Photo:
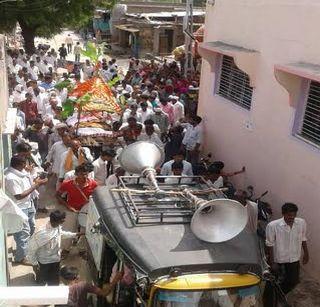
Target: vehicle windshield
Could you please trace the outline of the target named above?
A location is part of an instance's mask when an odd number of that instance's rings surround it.
[[[215,290],[193,291],[173,291],[160,289],[156,291],[153,307],[255,307],[262,306],[261,301],[261,292],[259,286],[251,286],[247,287]]]

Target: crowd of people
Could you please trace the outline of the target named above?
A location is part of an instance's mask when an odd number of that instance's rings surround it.
[[[15,261],[22,264],[38,264],[38,280],[40,284],[59,285],[59,270],[61,258],[61,238],[79,238],[84,234],[78,229],[77,220],[78,213],[86,204],[97,186],[113,186],[118,184],[120,177],[126,174],[117,161],[120,148],[137,141],[153,142],[164,152],[165,161],[158,173],[165,176],[185,176],[202,175],[213,188],[222,188],[226,183],[226,179],[244,172],[245,168],[233,173],[224,172],[224,165],[220,160],[207,167],[200,161],[200,153],[203,140],[202,118],[197,115],[197,95],[200,75],[196,72],[184,76],[178,64],[174,61],[142,61],[134,58],[130,59],[127,73],[121,78],[116,59],[102,58],[99,65],[94,65],[88,60],[81,64],[79,44],[75,44],[75,62],[67,68],[67,72],[60,73],[58,68],[64,68],[66,55],[71,52],[72,42],[67,38],[67,48],[63,44],[57,53],[53,48],[39,46],[33,55],[26,55],[23,49],[7,49],[8,80],[11,106],[17,108],[17,119],[15,132],[12,138],[13,157],[5,173],[6,192],[27,217],[22,230],[14,235],[16,246]],[[111,124],[116,140],[115,145],[102,145],[98,151],[83,145],[73,125],[68,125],[62,114],[64,104],[68,97],[68,89],[55,86],[66,80],[75,85],[92,77],[97,66],[106,82],[117,80],[111,89],[123,111]],[[289,225],[285,217],[284,222],[273,223],[267,229],[267,246],[275,248],[273,260],[281,264],[299,261],[299,244],[303,244],[305,254],[304,263],[308,262],[308,254],[305,235],[305,224],[299,222],[299,227],[295,224],[298,219],[289,219]],[[46,193],[49,185],[54,187],[59,204],[64,206],[55,208],[50,214],[50,220],[42,230],[35,230],[35,215],[40,212],[47,214],[46,204],[41,201],[41,194]],[[250,228],[256,232],[258,226],[258,208],[256,204],[247,200],[243,191],[236,191],[232,196],[248,208]],[[297,233],[294,239],[297,245],[294,259],[282,256],[290,251],[291,246],[280,253],[279,241],[289,240],[287,236],[277,236],[278,232],[285,233],[287,225]],[[74,268],[65,268],[62,272],[62,277],[70,282],[76,280],[78,274]],[[287,206],[283,210],[284,217],[289,212],[297,212],[297,207]],[[101,288],[85,288],[97,294],[104,294]],[[61,227],[67,218],[69,222],[69,230],[64,232]],[[65,244],[63,256],[67,256],[71,244]],[[292,270],[292,266],[285,265],[285,270]],[[112,280],[108,289],[116,283]],[[292,288],[286,284],[286,291]],[[114,280],[119,280],[121,273]],[[293,269],[298,272],[296,265]],[[288,244],[281,242],[281,246]]]

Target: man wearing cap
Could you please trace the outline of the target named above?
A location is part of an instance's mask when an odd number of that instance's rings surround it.
[[[64,123],[59,123],[54,126],[54,133],[51,133],[48,139],[48,149],[50,150],[53,145],[54,144],[59,141],[62,141],[62,136],[67,132],[68,128],[68,126]]]
[[[92,163],[94,167],[94,178],[98,185],[102,186],[106,184],[106,179],[111,175],[114,173],[114,165],[113,160],[116,155],[115,151],[111,149],[107,150],[103,150],[101,153],[100,157]]]
[[[16,85],[12,94],[13,96],[13,101],[15,102],[19,102],[23,101],[25,97],[25,93],[22,85],[21,84],[17,84],[19,85]]]
[[[184,118],[185,116],[184,105],[179,101],[179,97],[177,96],[170,95],[169,98],[169,102],[170,100],[173,106],[173,110],[174,118],[173,123],[180,121],[180,119]]]
[[[154,109],[154,114],[150,116],[150,119],[156,124],[157,124],[160,130],[162,138],[163,137],[167,134],[167,133],[169,126],[169,120],[167,114],[166,114],[163,112],[162,112],[161,108],[157,107],[155,108]]]
[[[26,128],[26,124],[24,111],[23,113],[20,108],[20,103],[16,102],[13,102],[12,106],[17,109],[17,112],[16,117],[17,115],[16,122],[16,127],[20,132],[25,130]]]

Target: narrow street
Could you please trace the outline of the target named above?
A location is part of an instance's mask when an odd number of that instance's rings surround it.
[[[320,307],[320,252],[317,236],[320,230],[318,204],[320,197],[320,64],[318,56],[319,45],[315,30],[320,14],[320,5],[290,0],[253,4],[245,0],[198,0],[149,2],[76,0],[58,1],[0,0],[0,199],[0,269],[0,307],[34,306],[101,307]]]

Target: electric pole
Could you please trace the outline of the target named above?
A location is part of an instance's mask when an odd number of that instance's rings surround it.
[[[185,43],[185,60],[184,75],[186,76],[188,72],[192,71],[193,69],[193,59],[192,52],[193,32],[193,0],[186,0],[186,13],[184,21],[184,25]]]

